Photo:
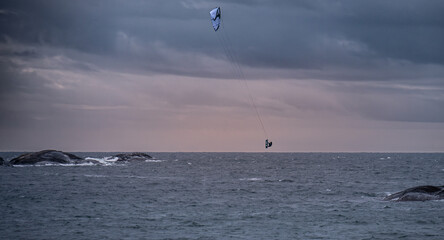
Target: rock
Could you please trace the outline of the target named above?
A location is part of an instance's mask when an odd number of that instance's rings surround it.
[[[69,153],[55,150],[42,150],[44,151],[23,154],[11,160],[9,163],[13,165],[35,164],[41,162],[66,163],[78,163],[84,159]]]
[[[126,153],[114,155],[114,157],[118,158],[117,162],[128,161],[142,161],[151,159],[153,158],[149,155],[145,153],[136,152],[134,153]]]
[[[384,200],[401,201],[420,201],[435,200],[439,200],[444,199],[444,186],[433,186],[427,185],[429,186],[420,186],[407,189],[403,191],[392,194],[384,198]]]
[[[13,165],[10,165],[10,163],[2,158],[1,156],[0,158],[0,166],[10,167]]]

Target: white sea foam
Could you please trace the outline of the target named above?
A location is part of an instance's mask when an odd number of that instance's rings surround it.
[[[242,178],[238,180],[245,181],[261,181],[264,179],[260,178]]]
[[[87,177],[91,177],[100,178],[108,177],[109,176],[101,175],[97,175],[93,174],[93,175],[86,174],[83,176]]]
[[[145,162],[151,162],[156,163],[163,162],[166,160],[152,159],[148,159],[150,160],[145,160]]]
[[[149,178],[145,176],[129,175],[117,175],[114,177],[123,178],[133,178],[144,179]]]
[[[111,178],[109,177],[118,178],[137,178],[142,179],[149,178],[145,176],[129,175],[108,175],[92,174],[84,174],[85,177],[98,178]]]
[[[109,165],[116,162],[119,159],[116,157],[111,157],[107,156],[109,157],[99,158],[86,157],[85,160],[90,161],[96,161],[98,163],[105,165]]]
[[[14,165],[14,167],[33,167],[36,165]]]
[[[51,165],[58,166],[92,166],[96,164],[89,162],[86,163],[72,164],[73,163],[67,164],[53,164]]]

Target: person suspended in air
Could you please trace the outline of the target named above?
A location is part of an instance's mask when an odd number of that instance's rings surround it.
[[[267,139],[265,141],[265,148],[268,148],[272,146],[272,142]]]

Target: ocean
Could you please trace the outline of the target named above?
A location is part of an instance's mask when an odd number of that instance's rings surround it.
[[[420,185],[444,185],[444,153],[148,153],[156,159],[141,162],[113,163],[74,165],[56,165],[9,167],[0,167],[0,239],[342,239],[444,239],[444,201],[406,202],[394,202],[381,200],[389,194]],[[77,156],[105,159],[115,153],[82,153]],[[21,153],[2,152],[0,156],[9,160]]]

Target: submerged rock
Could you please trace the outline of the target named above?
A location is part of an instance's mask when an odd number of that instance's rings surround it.
[[[4,159],[1,157],[0,158],[0,166],[4,165],[5,163]]]
[[[126,153],[114,155],[115,158],[119,158],[117,160],[117,162],[128,161],[142,161],[151,159],[153,158],[149,155],[145,153],[136,152],[134,153]]]
[[[41,162],[64,163],[78,163],[82,161],[83,159],[73,154],[55,150],[43,150],[43,151],[31,153],[26,153],[19,156],[11,160],[9,163],[13,165],[35,164]]]
[[[392,194],[384,198],[384,200],[401,201],[420,201],[435,200],[439,200],[444,199],[444,186],[432,186],[429,185],[425,186],[420,186],[407,189],[403,191]]]

